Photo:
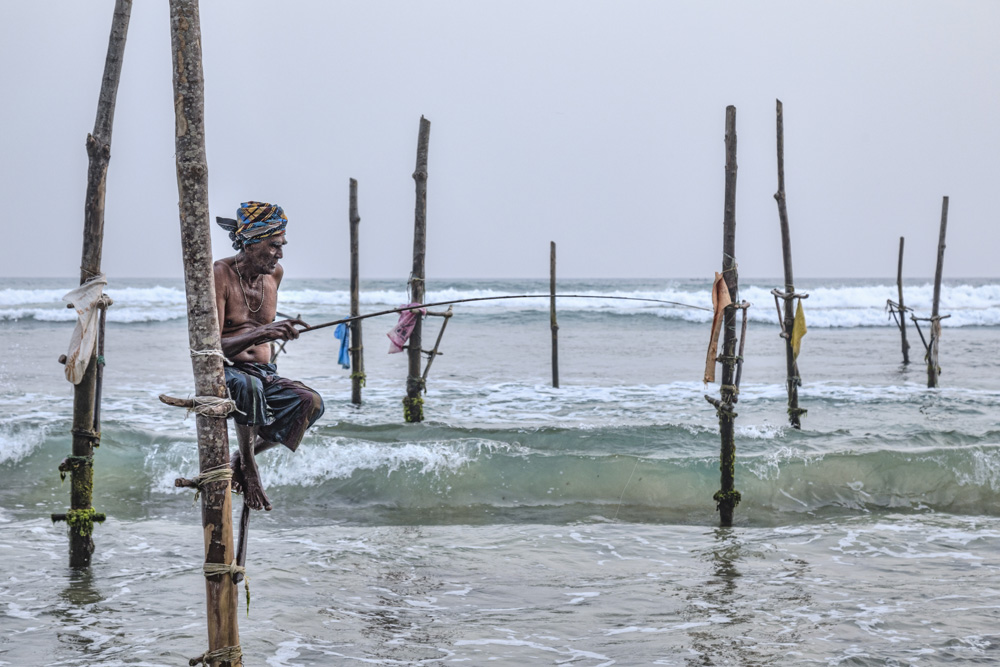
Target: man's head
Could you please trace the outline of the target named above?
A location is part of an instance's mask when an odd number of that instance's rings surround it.
[[[248,246],[258,244],[271,237],[284,234],[288,221],[281,206],[261,202],[252,201],[242,203],[237,212],[237,220],[217,217],[217,223],[229,233],[234,249],[242,250]]]
[[[241,251],[246,262],[248,271],[253,274],[272,274],[283,254],[282,249],[285,244],[285,230],[288,220],[280,206],[262,202],[251,201],[242,203],[237,212],[237,220],[217,217],[217,223],[229,233],[234,249]]]

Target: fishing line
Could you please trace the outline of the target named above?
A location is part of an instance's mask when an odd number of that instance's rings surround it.
[[[612,521],[616,520],[622,504],[624,495],[630,483],[638,464],[640,457],[636,457],[635,463],[628,479],[621,493],[617,509]],[[646,434],[643,432],[644,449],[646,444]]]
[[[637,301],[642,302],[667,304],[682,307],[713,312],[712,309],[685,303],[663,300],[634,297],[567,294],[548,295],[544,294],[526,294],[522,295],[508,295],[488,297],[478,297],[421,304],[414,306],[410,305],[401,307],[337,320],[300,329],[299,333],[317,330],[332,326],[384,315],[405,312],[425,308],[462,303],[510,299],[535,298],[572,298]]]
[[[620,496],[619,502],[613,520],[616,520],[622,504],[624,495],[637,467],[639,461],[639,457],[636,457],[635,463],[633,468]]]

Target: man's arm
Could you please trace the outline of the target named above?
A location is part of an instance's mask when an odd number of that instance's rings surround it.
[[[306,326],[306,323],[296,318],[278,321],[222,337],[221,344],[223,353],[228,359],[249,348],[276,340],[293,340],[299,338],[299,331],[294,325]]]

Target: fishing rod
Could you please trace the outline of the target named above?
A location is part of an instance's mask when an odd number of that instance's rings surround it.
[[[526,294],[524,295],[509,295],[486,297],[477,297],[407,306],[345,318],[299,329],[299,333],[307,332],[373,317],[439,306],[482,301],[528,298],[574,298],[624,300],[666,304],[711,312],[713,309],[679,302],[635,297],[564,294],[549,295],[545,294]]]

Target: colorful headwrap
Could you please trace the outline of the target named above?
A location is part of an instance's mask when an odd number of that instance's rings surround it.
[[[287,218],[280,206],[261,202],[250,201],[242,203],[237,212],[238,220],[217,217],[217,223],[228,232],[233,244],[234,249],[241,250],[246,246],[258,243],[267,238],[285,233]]]

